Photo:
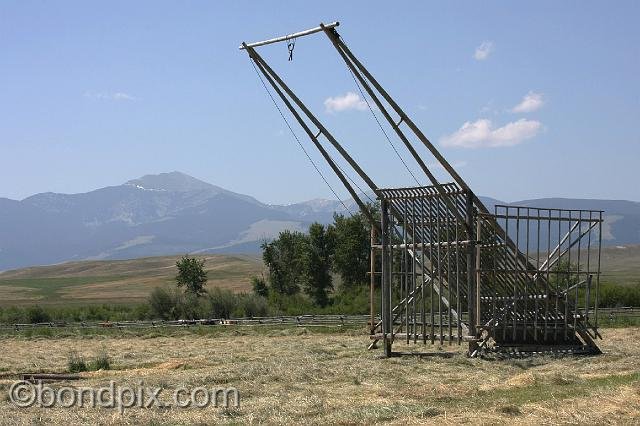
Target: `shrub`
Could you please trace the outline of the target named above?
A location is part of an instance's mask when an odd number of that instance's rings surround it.
[[[176,295],[176,319],[199,319],[206,316],[206,310],[201,297],[193,293],[186,293],[182,295]]]
[[[636,283],[631,285],[621,285],[610,283],[602,283],[600,287],[600,293],[599,306],[604,307],[640,306],[640,283]],[[593,296],[590,304],[594,304]]]
[[[163,288],[158,287],[154,289],[149,297],[150,314],[155,318],[168,319],[175,319],[179,316],[178,308],[180,296],[176,293],[171,293]]]
[[[75,351],[70,351],[67,362],[67,368],[70,373],[74,373],[88,371],[87,365],[83,357]]]
[[[50,317],[48,313],[39,305],[34,305],[36,306],[31,306],[27,308],[26,312],[26,316],[27,322],[32,323],[41,323],[50,321]]]
[[[239,305],[236,311],[235,316],[240,317],[248,317],[267,316],[269,313],[269,307],[266,298],[260,296],[249,294],[242,294],[244,295],[237,296],[239,300]]]
[[[151,319],[152,317],[151,310],[151,306],[148,304],[145,303],[141,304],[137,304],[133,310],[133,315],[136,320],[140,320]]]
[[[370,300],[369,287],[361,286],[349,288],[343,287],[335,294],[330,311],[336,314],[365,314],[369,312],[370,306]],[[379,300],[377,295],[375,301]]]
[[[269,304],[275,312],[272,312],[276,315],[292,315],[311,314],[323,312],[323,309],[315,306],[313,304],[308,298],[301,294],[289,295],[280,294],[275,292],[271,292],[268,299]]]
[[[91,370],[110,370],[110,359],[107,352],[104,346],[96,355],[91,365]]]
[[[266,297],[268,296],[269,292],[268,284],[263,276],[260,277],[256,276],[252,276],[251,281],[253,293],[259,296]]]
[[[230,291],[225,289],[213,288],[207,292],[207,306],[204,313],[210,318],[230,318],[236,310],[239,304],[238,301],[238,297]]]

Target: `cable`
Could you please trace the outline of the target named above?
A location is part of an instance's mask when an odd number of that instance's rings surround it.
[[[378,118],[363,91],[353,72],[351,68],[347,64],[347,69],[348,69],[356,85],[368,107],[379,127],[382,132],[390,145],[406,169],[418,185],[419,186],[421,185],[417,178],[409,168],[407,164],[400,154],[381,124]],[[343,39],[343,43],[346,45],[344,38],[340,37]]]
[[[259,72],[253,60],[249,56],[249,59],[265,90],[271,99],[274,105],[280,114],[294,138],[304,153],[307,158],[313,166],[317,172],[336,198],[344,208],[348,212],[350,216],[354,216],[350,210],[337,194],[336,192],[329,183],[323,174],[319,169],[304,147],[289,123],[284,114],[271,93]]]
[[[336,161],[336,165],[340,170],[347,178],[353,184],[357,187],[361,194],[362,194],[373,204],[375,204],[375,202],[350,176]]]

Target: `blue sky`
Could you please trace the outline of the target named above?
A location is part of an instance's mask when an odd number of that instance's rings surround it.
[[[236,50],[241,41],[255,41],[339,20],[339,31],[349,46],[478,193],[507,201],[550,196],[640,200],[638,173],[640,158],[640,2],[596,2],[332,2],[165,2],[5,1],[0,4],[0,197],[20,199],[37,192],[82,192],[109,185],[115,185],[144,174],[177,170],[269,203],[289,203],[318,197],[332,198],[332,194],[308,162],[265,93],[245,53]],[[405,186],[413,183],[374,122],[348,72],[323,34],[298,40],[292,62],[288,62],[285,44],[261,48],[261,53],[359,161],[380,186]],[[342,196],[344,191],[306,139],[301,138]],[[434,163],[424,150],[420,151],[427,163]]]

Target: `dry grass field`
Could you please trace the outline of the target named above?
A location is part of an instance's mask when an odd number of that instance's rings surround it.
[[[542,356],[507,360],[467,359],[461,347],[428,348],[438,354],[448,354],[452,357],[411,355],[388,359],[380,358],[381,351],[366,351],[368,340],[361,330],[323,331],[319,329],[291,328],[278,329],[229,327],[204,330],[178,330],[165,333],[150,331],[137,336],[116,330],[111,334],[72,335],[69,331],[46,337],[5,335],[0,340],[3,355],[0,360],[0,422],[4,424],[206,424],[222,423],[313,424],[368,424],[378,422],[393,424],[437,423],[442,424],[640,424],[640,356],[637,343],[640,338],[640,328],[604,329],[603,354],[595,357],[573,356],[558,357]],[[98,388],[115,379],[119,385],[135,385],[142,379],[147,386],[160,386],[169,393],[178,386],[237,387],[241,396],[241,408],[129,409],[122,414],[112,409],[17,408],[8,401],[8,389],[16,373],[37,371],[64,372],[71,349],[89,357],[104,349],[111,356],[112,370],[82,373],[84,378],[73,385]]]
[[[176,272],[175,264],[180,256],[164,256],[129,260],[109,261],[92,261],[72,262],[56,265],[27,268],[0,273],[0,306],[31,304],[56,305],[102,303],[139,303],[145,301],[153,288],[172,283]],[[263,268],[262,261],[258,257],[242,255],[204,255],[205,265],[209,279],[208,288],[219,287],[238,292],[251,290],[250,276],[262,273]]]

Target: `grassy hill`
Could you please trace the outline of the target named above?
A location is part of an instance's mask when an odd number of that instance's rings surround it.
[[[640,283],[640,245],[625,245],[627,246],[607,247],[602,249],[601,261],[602,263],[602,281],[605,282],[620,284],[635,284]]]
[[[44,305],[69,305],[107,303],[130,304],[144,301],[155,286],[172,285],[176,271],[175,263],[179,256],[166,256],[114,261],[92,261],[72,262],[56,265],[26,268],[0,273],[0,306],[39,304]],[[226,255],[216,254],[203,256],[209,279],[208,288],[217,287],[229,289],[236,292],[250,291],[250,276],[262,273],[264,267],[259,257],[247,255]],[[602,283],[626,284],[640,283],[640,245],[608,247],[602,249]]]
[[[0,306],[33,304],[52,305],[107,303],[129,304],[143,302],[155,287],[172,284],[176,271],[175,264],[180,256],[165,256],[113,261],[92,261],[72,262],[55,265],[26,268],[0,273]],[[261,261],[257,256],[239,255],[204,255],[205,265],[209,279],[208,288],[217,287],[229,289],[236,292],[250,291],[250,276],[262,273],[263,266]]]

